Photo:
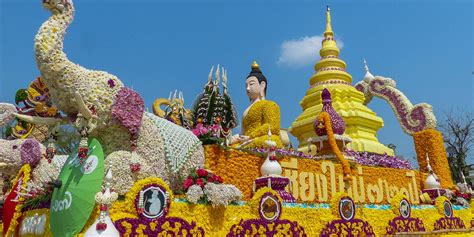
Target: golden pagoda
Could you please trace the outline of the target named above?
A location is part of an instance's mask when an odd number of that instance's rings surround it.
[[[326,11],[327,21],[326,28],[320,52],[321,59],[314,66],[315,72],[310,79],[310,87],[306,94],[300,103],[303,111],[296,119],[288,130],[299,140],[299,151],[308,152],[308,140],[312,137],[316,136],[313,126],[315,119],[322,109],[322,105],[321,94],[324,88],[328,89],[332,96],[333,106],[337,113],[341,115],[346,125],[345,135],[352,137],[352,143],[347,147],[357,151],[363,151],[393,155],[393,150],[380,143],[376,136],[377,131],[383,127],[383,120],[374,112],[363,104],[365,99],[363,94],[352,86],[352,76],[346,72],[346,63],[338,57],[340,52],[337,46],[332,29],[330,11],[329,6]],[[310,148],[313,154],[316,150],[315,147]]]

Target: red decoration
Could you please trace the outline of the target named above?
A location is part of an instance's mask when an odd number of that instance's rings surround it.
[[[141,169],[141,165],[138,163],[132,163],[131,165],[130,163],[130,168],[132,172],[139,172]]]
[[[195,184],[204,187],[205,184],[210,183],[214,183],[219,184],[223,183],[223,179],[219,176],[211,172],[201,168],[199,168],[194,171],[195,172],[192,176],[188,176],[186,180],[183,183],[183,187],[187,192],[187,189],[191,186]]]
[[[2,214],[3,222],[3,233],[6,234],[8,229],[10,225],[10,223],[14,215],[16,206],[20,203],[17,202],[11,201],[16,199],[18,194],[14,191],[16,190],[23,179],[24,175],[21,175],[18,179],[17,184],[16,182],[11,190],[11,191],[6,197],[3,206],[3,216]]]
[[[96,224],[96,230],[105,230],[107,228],[107,224],[105,223],[100,222]]]
[[[192,177],[190,177],[184,181],[183,186],[186,191],[190,186],[194,185],[193,184],[193,181]]]
[[[202,168],[199,169],[198,168],[196,172],[199,177],[207,177],[209,173],[204,169],[200,169]]]
[[[80,164],[84,164],[83,163],[87,158],[89,149],[87,148],[89,147],[79,147],[78,150],[78,156]]]
[[[48,147],[46,148],[46,152],[45,156],[48,161],[48,163],[52,163],[51,162],[56,152],[56,149],[53,147]]]
[[[204,186],[204,183],[202,179],[200,178],[199,177],[196,181],[196,185],[198,185],[202,187]]]
[[[273,155],[274,156],[270,156],[269,159],[270,161],[274,161],[278,160],[278,157]]]

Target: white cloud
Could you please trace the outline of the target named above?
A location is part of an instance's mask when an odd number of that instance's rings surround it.
[[[321,48],[321,44],[324,37],[322,36],[307,36],[296,39],[285,41],[281,44],[281,49],[280,56],[277,63],[279,65],[283,65],[293,67],[301,67],[313,64],[319,59],[319,51]],[[339,49],[342,49],[343,45],[343,42],[339,40],[336,40]]]

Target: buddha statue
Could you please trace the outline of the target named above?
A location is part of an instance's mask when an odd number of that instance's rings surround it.
[[[274,102],[266,99],[266,93],[268,85],[267,79],[262,73],[259,66],[255,60],[251,67],[251,71],[247,78],[245,83],[247,96],[249,97],[250,103],[249,107],[244,112],[242,118],[242,135],[237,134],[232,137],[232,144],[237,147],[246,148],[265,147],[265,141],[268,140],[268,131],[271,130],[271,140],[276,143],[276,147],[281,148],[283,145],[280,136],[280,107]]]

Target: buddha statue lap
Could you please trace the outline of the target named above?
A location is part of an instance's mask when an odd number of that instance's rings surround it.
[[[246,91],[251,103],[249,107],[243,112],[242,127],[243,135],[234,135],[232,141],[233,146],[244,148],[265,147],[265,141],[268,140],[268,132],[270,128],[272,134],[271,139],[276,143],[278,148],[284,147],[280,138],[280,108],[276,103],[265,99],[267,86],[267,80],[261,71],[258,64],[254,61],[252,65],[252,70],[246,80]]]

